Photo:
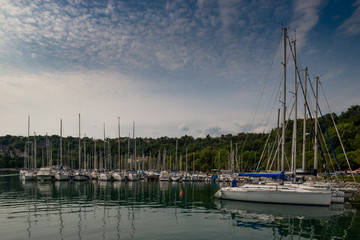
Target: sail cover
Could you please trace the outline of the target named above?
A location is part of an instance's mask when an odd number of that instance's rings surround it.
[[[261,177],[265,177],[269,178],[278,179],[285,181],[286,180],[286,176],[283,170],[281,173],[239,173],[238,176],[244,176],[257,178]]]

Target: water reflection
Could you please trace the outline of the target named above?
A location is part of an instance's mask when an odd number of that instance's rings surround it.
[[[228,200],[215,200],[216,207],[223,213],[222,219],[230,221],[232,226],[247,229],[262,231],[269,228],[273,235],[274,239],[280,239],[284,237],[294,238],[317,239],[331,239],[336,238],[343,239],[347,236],[346,228],[341,231],[331,231],[338,226],[338,222],[345,218],[344,215],[351,217],[346,219],[353,219],[357,213],[350,209],[344,208],[344,205],[334,205],[330,207],[308,206],[285,205],[279,204],[268,204],[232,201]]]
[[[0,222],[0,232],[7,232],[7,239],[47,239],[51,238],[64,239],[144,239],[227,239],[234,238],[245,239],[249,238],[282,239],[302,238],[307,239],[355,239],[358,233],[357,227],[360,222],[359,215],[356,210],[341,206],[338,208],[314,207],[251,203],[215,200],[212,196],[218,189],[219,185],[210,183],[152,182],[141,181],[135,182],[113,182],[99,181],[77,182],[21,182],[17,176],[0,184],[0,189],[4,189],[0,199],[0,218],[7,220]],[[23,231],[10,230],[14,228],[27,230]]]

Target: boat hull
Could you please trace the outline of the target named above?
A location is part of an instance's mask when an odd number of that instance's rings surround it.
[[[75,181],[87,181],[88,179],[89,178],[85,175],[80,174],[76,175],[75,175],[73,179]]]
[[[125,175],[116,173],[114,173],[113,176],[114,181],[125,181]]]
[[[69,174],[65,173],[56,173],[55,176],[55,180],[60,181],[65,181],[69,180]]]
[[[110,181],[111,179],[111,174],[105,173],[101,173],[99,176],[98,180],[103,181]]]
[[[53,180],[53,176],[51,175],[37,175],[37,180],[40,181],[52,181]]]
[[[330,191],[302,191],[295,189],[288,190],[264,189],[249,189],[238,187],[229,187],[227,188],[223,188],[218,191],[214,196],[222,199],[243,201],[252,202],[275,203],[284,204],[307,205],[317,205],[328,206],[330,205],[332,196]]]
[[[140,175],[136,173],[129,173],[129,178],[128,176],[129,181],[139,181],[140,179]]]

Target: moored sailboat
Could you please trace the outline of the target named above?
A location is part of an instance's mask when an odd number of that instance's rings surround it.
[[[237,186],[221,188],[214,196],[223,199],[258,202],[273,203],[291,204],[312,205],[328,205],[333,201],[341,202],[341,194],[330,189],[322,188],[304,187],[299,185],[272,183],[265,184],[245,184],[238,187]],[[283,27],[283,37],[284,51],[283,68],[284,72],[283,79],[283,93],[282,106],[283,110],[282,119],[282,126],[281,149],[282,147],[281,156],[281,171],[284,172],[285,150],[285,138],[286,104],[286,68],[287,54],[286,56],[287,29]],[[297,112],[296,108],[297,102],[296,55],[294,57],[295,81],[295,105],[295,115],[293,135],[291,166],[292,176],[294,180],[296,176],[296,130]],[[317,145],[315,141],[315,156],[317,156]],[[317,165],[317,161],[314,162],[315,170]],[[294,45],[294,52],[296,52],[295,47],[295,42]],[[315,140],[318,134],[315,133]]]

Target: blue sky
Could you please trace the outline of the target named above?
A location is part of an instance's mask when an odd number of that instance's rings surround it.
[[[78,114],[81,114],[82,134],[100,139],[103,135],[103,123],[106,123],[106,136],[117,137],[117,118],[121,117],[121,136],[127,136],[131,131],[132,122],[136,121],[136,135],[144,137],[179,137],[186,134],[198,137],[207,135],[216,136],[230,133],[267,131],[276,125],[277,110],[280,106],[278,91],[282,78],[282,27],[287,26],[290,40],[296,40],[298,56],[302,68],[308,67],[310,78],[319,75],[332,111],[340,113],[352,105],[360,104],[360,60],[360,1],[324,1],[320,0],[302,1],[239,1],[231,0],[165,1],[115,1],[65,0],[59,1],[41,0],[1,0],[0,5],[0,109],[2,113],[0,135],[27,135],[27,115],[31,116],[31,131],[40,134],[59,134],[60,119],[63,119],[64,136],[77,136]],[[287,76],[288,82],[288,104],[292,105],[293,97],[290,92],[294,87],[293,72],[290,60]],[[329,112],[322,97],[319,103],[324,113]],[[299,102],[299,116],[303,116],[302,110]]]

